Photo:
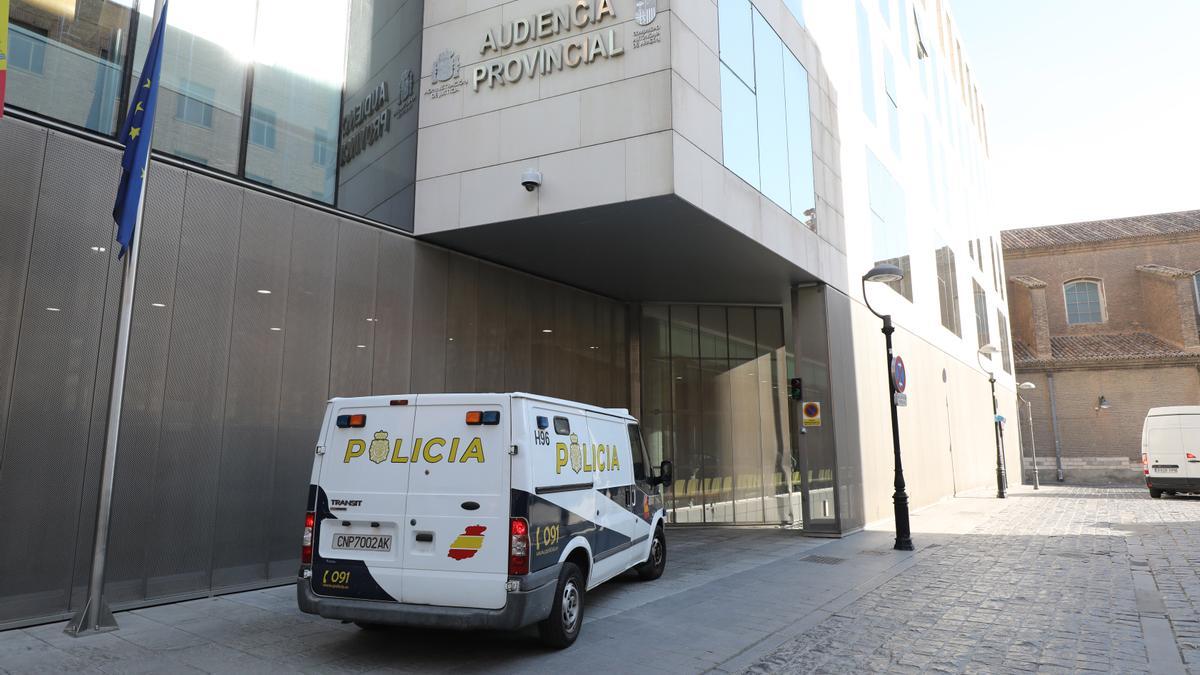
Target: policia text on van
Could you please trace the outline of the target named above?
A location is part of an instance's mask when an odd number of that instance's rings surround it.
[[[526,394],[428,394],[335,399],[329,401],[313,468],[297,593],[301,611],[365,625],[385,624],[464,628],[519,628],[537,622],[544,641],[561,648],[573,643],[581,628],[587,590],[632,568],[646,580],[659,578],[666,566],[663,501],[659,486],[671,480],[671,464],[664,461],[657,476],[651,471],[636,420],[626,412]]]

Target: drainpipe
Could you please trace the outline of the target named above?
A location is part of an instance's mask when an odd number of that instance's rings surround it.
[[[1056,476],[1058,482],[1064,482],[1064,477],[1062,463],[1061,442],[1055,397],[1055,390],[1053,373],[1047,373],[1048,387],[1055,445],[1056,467]]]

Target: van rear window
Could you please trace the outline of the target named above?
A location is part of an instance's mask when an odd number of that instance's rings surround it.
[[[570,435],[570,427],[569,420],[565,417],[556,416],[553,421],[555,433],[559,435]]]

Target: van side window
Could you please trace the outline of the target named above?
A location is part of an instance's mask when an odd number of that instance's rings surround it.
[[[647,462],[638,425],[630,424],[628,428],[632,458],[633,458],[633,470],[635,480],[647,480],[648,476],[647,469]]]
[[[558,435],[570,435],[570,425],[569,421],[566,417],[556,416],[553,420],[555,433]]]

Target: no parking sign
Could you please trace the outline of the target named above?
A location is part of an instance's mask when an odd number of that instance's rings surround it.
[[[821,404],[818,402],[805,402],[802,407],[802,418],[804,427],[819,427],[822,425],[821,414]]]

